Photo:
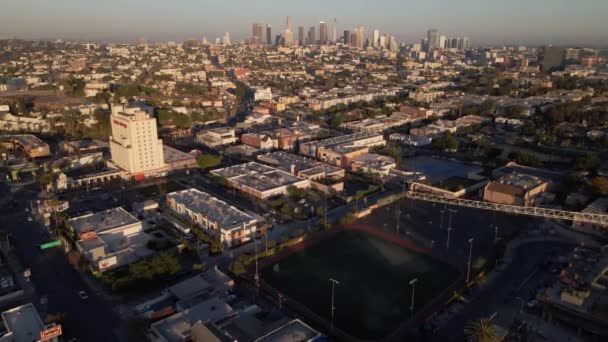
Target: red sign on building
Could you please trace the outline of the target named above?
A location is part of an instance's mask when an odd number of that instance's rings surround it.
[[[40,332],[40,340],[42,341],[46,341],[58,336],[62,335],[62,330],[61,325],[56,325]]]

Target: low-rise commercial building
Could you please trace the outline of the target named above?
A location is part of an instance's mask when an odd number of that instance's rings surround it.
[[[310,181],[293,175],[287,172],[271,167],[254,162],[242,164],[212,171],[212,174],[226,179],[230,186],[257,198],[263,199],[288,194],[288,188],[292,186],[302,189],[306,189],[310,187]]]
[[[24,342],[41,341],[42,339],[41,333],[55,324],[48,325],[44,323],[35,307],[32,303],[28,303],[3,312],[1,313],[2,319],[7,332],[0,336],[0,341],[5,342]],[[56,342],[58,341],[58,337],[51,337],[44,341]]]
[[[300,153],[306,156],[312,157],[330,164],[346,168],[350,166],[349,160],[363,153],[368,153],[371,147],[380,146],[384,146],[386,142],[381,134],[375,133],[356,133],[322,140],[305,143],[300,145]]]
[[[218,128],[209,129],[198,132],[196,138],[199,143],[204,145],[210,147],[214,148],[233,144],[237,142],[236,132],[234,128],[228,127],[220,127]]]
[[[153,252],[146,247],[150,237],[143,230],[142,223],[136,218],[121,207],[68,219],[67,223],[76,238],[76,246],[79,252],[90,262],[92,267],[100,271],[133,263],[143,257],[151,256]]]
[[[5,136],[1,138],[4,144],[11,149],[18,148],[31,158],[41,157],[45,157],[51,154],[49,145],[37,137],[28,133],[23,135],[17,135]]]
[[[189,189],[171,193],[167,195],[167,204],[174,212],[198,225],[209,234],[218,236],[224,244],[231,246],[240,244],[249,241],[256,232],[259,219],[254,215],[246,213],[206,193],[196,189]]]
[[[488,183],[484,189],[484,200],[495,203],[524,206],[532,206],[535,198],[539,195],[546,191],[550,184],[547,180],[534,176],[514,173],[505,176],[497,180]]]

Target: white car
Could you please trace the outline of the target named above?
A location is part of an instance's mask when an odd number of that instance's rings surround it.
[[[32,222],[33,220],[34,219],[30,216],[27,218],[28,222]]]
[[[88,299],[88,294],[83,290],[82,290],[78,292],[78,296],[82,299],[84,300]]]

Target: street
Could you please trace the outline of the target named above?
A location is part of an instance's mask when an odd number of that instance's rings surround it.
[[[36,290],[36,296],[30,300],[38,309],[43,319],[46,313],[56,314],[61,313],[66,315],[62,324],[64,336],[69,337],[76,337],[82,341],[97,341],[102,342],[119,340],[114,331],[121,325],[112,309],[112,305],[104,301],[95,293],[89,289],[79,273],[70,265],[62,248],[58,247],[40,252],[39,245],[53,240],[39,223],[26,220],[30,213],[23,210],[30,207],[27,202],[21,202],[18,211],[9,212],[4,208],[0,214],[3,218],[3,228],[15,238],[16,242],[15,251],[21,261],[23,267],[31,269],[31,280]],[[81,290],[88,292],[88,299],[81,299],[77,294]],[[47,304],[40,303],[42,297],[47,297]]]

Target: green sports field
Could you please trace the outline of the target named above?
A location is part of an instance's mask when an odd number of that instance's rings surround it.
[[[387,240],[361,231],[343,231],[300,252],[287,256],[276,263],[264,268],[261,272],[262,279],[276,289],[329,321],[330,316],[331,288],[330,277],[340,281],[335,290],[335,308],[334,325],[357,339],[377,339],[387,336],[410,318],[411,289],[409,282],[414,278],[418,278],[415,297],[415,310],[420,309],[454,282],[460,274],[451,266]]]

